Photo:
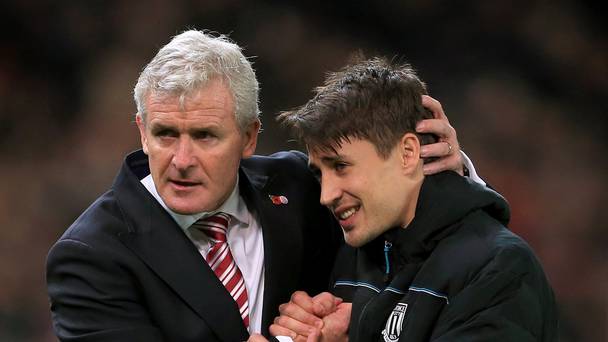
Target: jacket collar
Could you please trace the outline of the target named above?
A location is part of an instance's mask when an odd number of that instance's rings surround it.
[[[272,197],[283,193],[285,185],[280,182],[275,182],[277,175],[273,173],[269,175],[260,172],[251,159],[241,161],[240,177],[241,181],[240,186],[241,194],[250,211],[257,213],[259,221],[263,231],[264,247],[264,293],[262,319],[262,334],[268,336],[268,328],[278,314],[278,306],[291,295],[294,289],[298,288],[299,281],[298,276],[301,272],[303,243],[301,231],[303,222],[296,219],[301,216],[293,212],[290,206],[273,204]]]

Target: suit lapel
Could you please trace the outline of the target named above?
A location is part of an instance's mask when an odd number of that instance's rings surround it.
[[[297,288],[302,260],[302,231],[299,227],[302,223],[294,219],[303,216],[295,214],[298,206],[295,202],[283,204],[273,204],[270,195],[284,195],[289,199],[291,194],[285,192],[278,185],[274,186],[273,182],[274,178],[256,174],[252,169],[241,169],[240,180],[241,193],[250,210],[257,213],[263,233],[264,245],[264,265],[265,273],[262,321],[262,334],[267,335],[269,326],[278,314],[278,306],[289,299],[292,289]],[[294,195],[292,199],[298,197]]]
[[[193,311],[197,313],[218,336],[222,341],[239,341],[246,340],[248,335],[238,311],[237,305],[192,243],[170,216],[146,190],[135,175],[136,171],[131,171],[126,162],[114,185],[119,203],[131,229],[120,237],[124,244],[143,260],[152,270],[170,286]]]

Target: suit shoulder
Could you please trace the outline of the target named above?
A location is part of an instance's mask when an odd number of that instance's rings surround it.
[[[117,201],[113,190],[109,190],[101,196],[96,199],[67,229],[57,241],[67,240],[78,241],[88,244],[94,241],[99,241],[109,237],[115,236],[126,228],[122,213]]]
[[[271,174],[284,174],[290,177],[314,177],[308,166],[308,159],[306,155],[299,151],[291,150],[293,151],[281,151],[268,156],[262,156],[256,155],[246,159],[241,162],[241,166],[246,169],[252,170],[256,173]]]
[[[288,151],[280,151],[272,154],[268,156],[256,155],[242,161],[246,165],[291,165],[295,166],[306,167],[308,162],[308,158],[307,155],[300,151],[294,150]]]

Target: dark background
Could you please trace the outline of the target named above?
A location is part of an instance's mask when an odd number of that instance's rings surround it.
[[[559,301],[562,341],[608,341],[608,284],[606,182],[608,51],[605,11],[600,1],[593,5],[578,1],[379,1],[354,4],[350,1],[309,1],[295,4],[279,1],[214,0],[210,1],[53,1],[11,0],[0,3],[0,326],[0,341],[53,341],[44,278],[45,257],[50,246],[86,206],[110,186],[124,155],[140,145],[133,115],[132,88],[141,69],[172,36],[188,28],[208,29],[230,35],[253,59],[262,88],[261,99],[264,129],[257,152],[264,154],[297,146],[273,120],[277,112],[303,104],[311,95],[311,89],[322,81],[325,72],[342,66],[354,50],[361,49],[369,55],[399,56],[412,63],[429,86],[430,94],[441,101],[465,151],[472,158],[480,174],[509,200],[513,211],[511,229],[530,242],[544,266]]]

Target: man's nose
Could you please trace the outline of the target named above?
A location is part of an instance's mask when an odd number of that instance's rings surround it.
[[[341,187],[340,189],[339,183],[334,177],[322,175],[321,180],[321,187],[320,204],[330,207],[336,203],[341,196],[342,192]]]
[[[180,137],[175,148],[172,163],[178,170],[183,171],[191,167],[194,163],[193,148],[191,139],[187,137]]]

